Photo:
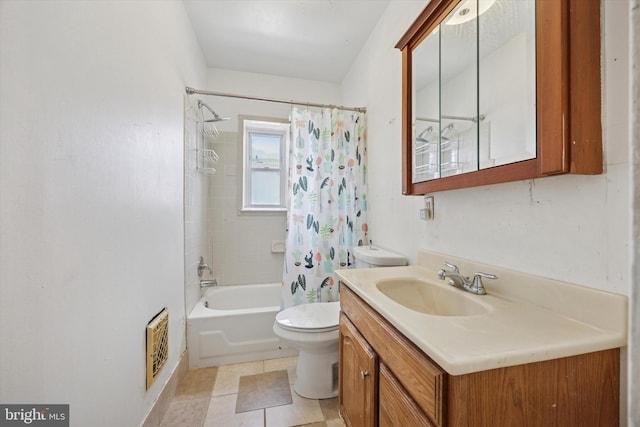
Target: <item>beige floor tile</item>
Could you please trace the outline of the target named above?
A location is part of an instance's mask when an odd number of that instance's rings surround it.
[[[287,370],[290,384],[294,383],[296,376],[296,372],[298,357],[294,355],[294,357],[281,358],[265,360],[264,363],[264,371],[266,372],[282,370]]]
[[[339,406],[338,397],[328,399],[323,399],[319,400],[319,404],[321,408],[325,420],[332,420],[339,419]]]
[[[257,374],[264,372],[264,364],[262,360],[257,362],[253,362],[230,365],[226,365],[218,367],[215,384],[213,390],[212,396],[218,396],[238,393],[239,379],[242,376]]]
[[[264,427],[264,411],[263,409],[235,414],[236,399],[237,395],[233,394],[214,397],[210,400],[208,411],[204,423],[204,427]]]
[[[296,394],[291,386],[291,391],[293,403],[290,405],[279,406],[265,409],[266,413],[266,427],[283,427],[296,426],[323,421],[324,419],[318,400],[306,399],[301,397]]]
[[[214,367],[190,370],[179,385],[173,400],[177,401],[195,398],[205,398],[209,399],[211,396],[218,368]]]
[[[346,427],[345,423],[340,419],[333,419],[335,420],[330,420],[326,421],[326,423],[327,427]]]
[[[209,403],[208,397],[203,399],[192,399],[181,401],[173,401],[170,405],[162,420],[160,427],[202,427],[206,416]]]

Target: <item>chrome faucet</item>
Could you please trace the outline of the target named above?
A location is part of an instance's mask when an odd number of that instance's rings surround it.
[[[204,288],[218,286],[217,279],[214,279],[210,280],[200,280],[200,288]]]
[[[212,269],[207,265],[209,264],[204,263],[204,260],[202,256],[201,256],[199,260],[199,265],[197,266],[198,270],[197,269],[198,277],[200,277],[201,278],[203,273],[202,272],[204,269],[208,270],[210,274],[214,274],[212,273]]]
[[[476,273],[471,281],[468,277],[463,276],[459,271],[457,266],[446,261],[443,264],[452,271],[441,269],[438,272],[438,278],[442,280],[449,279],[447,283],[450,285],[457,287],[469,292],[479,295],[485,295],[486,291],[482,282],[482,278],[497,279],[496,275],[480,272]]]

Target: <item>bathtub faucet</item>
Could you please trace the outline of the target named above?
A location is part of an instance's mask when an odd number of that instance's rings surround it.
[[[200,280],[200,287],[203,288],[218,286],[217,280],[215,279],[211,280]]]
[[[199,260],[198,271],[197,270],[198,276],[198,277],[202,277],[202,273],[205,269],[209,271],[210,274],[212,274],[212,271],[208,264],[204,263],[204,260],[202,256],[201,256]]]

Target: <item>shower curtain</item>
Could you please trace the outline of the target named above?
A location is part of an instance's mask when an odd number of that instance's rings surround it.
[[[368,237],[367,212],[366,113],[324,108],[318,112],[293,106],[291,114],[292,129],[289,163],[287,231],[283,279],[282,307],[286,308],[304,303],[337,301],[339,297],[337,280],[333,270],[350,267],[354,261],[352,250],[353,246],[369,244]]]

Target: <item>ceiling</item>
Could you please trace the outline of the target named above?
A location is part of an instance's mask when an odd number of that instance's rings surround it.
[[[183,0],[201,49],[205,57],[208,67],[275,75],[335,83],[341,82],[368,38],[390,0]]]

